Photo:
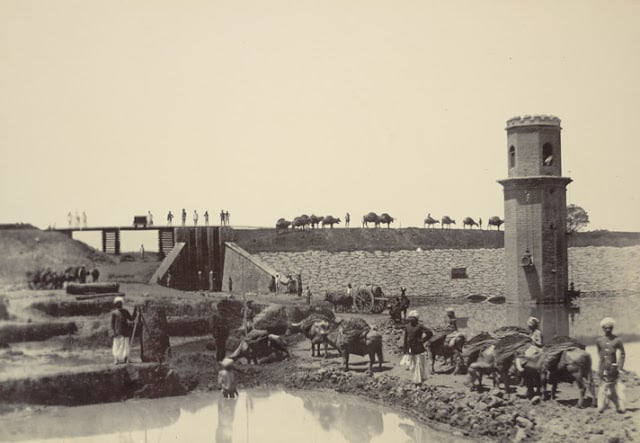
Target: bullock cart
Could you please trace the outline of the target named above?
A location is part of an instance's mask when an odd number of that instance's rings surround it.
[[[355,292],[355,304],[357,312],[364,313],[382,313],[389,305],[389,299],[384,294],[380,286],[368,285],[359,287]]]

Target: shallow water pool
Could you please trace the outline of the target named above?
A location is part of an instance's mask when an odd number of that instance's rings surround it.
[[[297,443],[330,442],[370,443],[381,442],[439,442],[448,443],[471,441],[420,424],[407,416],[371,402],[350,396],[331,392],[288,391],[276,390],[250,390],[241,392],[237,399],[225,399],[216,393],[199,393],[186,396],[75,407],[46,408],[39,411],[30,411],[0,417],[0,441],[41,442],[51,443],[62,442],[215,442],[223,443],[246,442],[293,442]]]

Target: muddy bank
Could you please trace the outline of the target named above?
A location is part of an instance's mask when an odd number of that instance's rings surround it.
[[[41,341],[52,337],[76,333],[79,329],[74,322],[59,322],[55,323],[45,323],[13,324],[0,326],[0,343],[9,343],[35,341]]]
[[[88,316],[96,316],[110,312],[113,308],[113,297],[98,300],[82,301],[54,301],[36,302],[31,304],[31,308],[53,317]]]
[[[188,391],[180,382],[177,373],[165,365],[149,364],[135,364],[85,369],[81,371],[72,371],[41,377],[7,380],[0,383],[0,397],[5,404],[73,405],[77,405],[120,401],[132,398],[154,398],[184,394]]]
[[[438,423],[461,435],[491,441],[598,442],[629,442],[638,440],[640,424],[638,413],[640,402],[640,378],[633,373],[623,373],[621,379],[627,389],[627,412],[619,415],[611,406],[602,414],[598,414],[589,398],[585,409],[577,408],[578,388],[573,384],[559,383],[558,401],[548,400],[537,404],[525,398],[525,388],[519,387],[507,396],[503,391],[491,389],[491,379],[484,380],[485,392],[471,392],[466,384],[467,376],[449,374],[446,366],[436,362],[436,374],[430,376],[423,386],[417,388],[409,381],[410,373],[398,364],[402,354],[398,348],[398,341],[403,333],[388,320],[373,321],[383,338],[384,363],[380,371],[376,365],[372,376],[364,372],[368,364],[365,358],[352,360],[350,372],[342,371],[342,360],[334,350],[327,359],[310,357],[308,341],[299,334],[286,337],[292,354],[291,358],[283,361],[259,365],[237,364],[241,388],[265,386],[301,389],[327,389],[363,397],[406,412],[415,418],[428,424]],[[179,374],[182,382],[199,390],[217,389],[216,376],[218,368],[211,351],[201,352],[197,346],[183,347],[177,345],[171,365]],[[227,348],[232,349],[231,339]]]
[[[343,372],[337,360],[314,359],[302,356],[275,363],[259,365],[238,365],[241,388],[265,386],[301,389],[327,389],[362,397],[408,413],[415,418],[426,423],[438,423],[449,427],[452,432],[473,438],[504,442],[523,441],[568,442],[577,441],[633,441],[638,437],[637,426],[629,414],[617,414],[610,409],[600,416],[592,406],[581,410],[571,405],[576,403],[548,401],[535,405],[528,400],[512,393],[508,396],[501,390],[485,390],[482,394],[451,386],[437,374],[424,385],[417,387],[406,378],[388,374],[384,371],[369,375],[363,372],[364,365],[355,371]],[[180,376],[182,382],[203,390],[216,390],[217,386],[215,379],[219,365],[205,355],[198,353],[178,354],[171,363]],[[640,377],[625,373],[623,379],[629,390],[640,388]],[[577,391],[573,386],[561,385],[561,390],[570,390],[577,398]],[[385,368],[391,365],[385,362]]]

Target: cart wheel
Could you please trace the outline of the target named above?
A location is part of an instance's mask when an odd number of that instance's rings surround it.
[[[371,312],[374,303],[373,298],[373,294],[366,289],[362,289],[357,293],[355,302],[358,312],[365,313]]]

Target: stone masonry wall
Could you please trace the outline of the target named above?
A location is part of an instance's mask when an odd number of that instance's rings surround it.
[[[473,294],[494,295],[505,295],[504,274],[504,249],[480,249],[452,250],[376,252],[359,251],[331,253],[323,251],[310,251],[295,253],[259,253],[254,255],[274,268],[282,275],[302,273],[304,286],[309,285],[312,293],[319,297],[324,291],[344,288],[348,282],[355,286],[370,283],[381,286],[387,295],[398,295],[400,286],[408,287],[408,296],[432,296],[447,299],[462,297]],[[615,291],[640,292],[640,246],[620,247],[589,247],[569,248],[569,281],[573,281],[576,289],[586,292],[600,292]],[[467,279],[451,279],[452,267],[467,267]]]

